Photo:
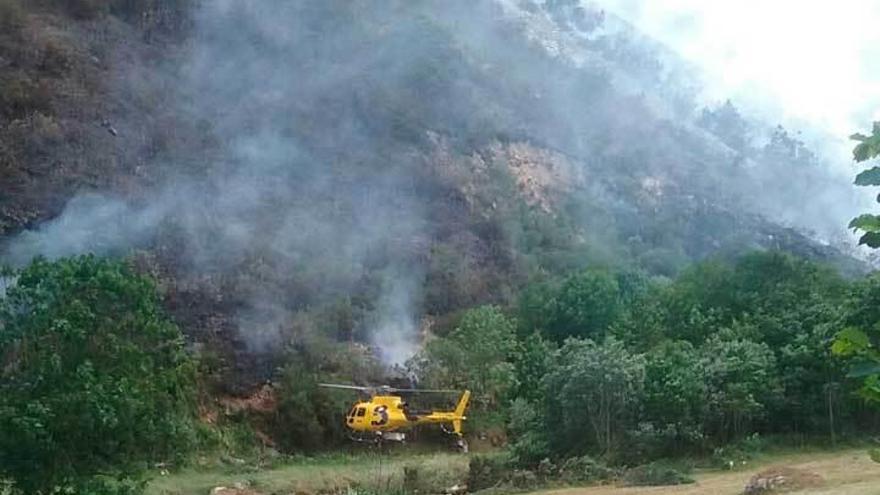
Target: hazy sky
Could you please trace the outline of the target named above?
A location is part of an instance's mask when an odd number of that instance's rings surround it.
[[[844,141],[851,132],[870,128],[871,121],[880,117],[880,0],[841,0],[834,2],[814,0],[596,0],[598,4],[630,21],[648,35],[662,42],[704,71],[707,78],[709,98],[720,99],[730,96],[742,106],[764,109],[766,116],[791,124],[795,120],[805,120],[838,137],[845,146],[852,147]]]

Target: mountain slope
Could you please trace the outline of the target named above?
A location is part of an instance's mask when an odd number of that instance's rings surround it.
[[[488,302],[509,303],[527,279],[558,275],[590,265],[633,265],[656,275],[672,275],[692,260],[762,248],[790,249],[817,258],[857,266],[838,250],[813,241],[780,213],[776,184],[802,163],[800,150],[781,138],[763,146],[736,139],[717,110],[687,118],[687,92],[664,78],[665,90],[648,92],[664,65],[627,36],[604,30],[604,13],[569,2],[526,3],[525,18],[507,2],[391,1],[380,5],[349,1],[235,3],[207,0],[193,11],[182,40],[112,10],[89,20],[72,19],[65,10],[31,8],[6,0],[6,10],[17,4],[21,13],[2,42],[3,84],[22,88],[18,102],[4,102],[0,219],[6,261],[22,264],[35,254],[59,256],[91,251],[109,255],[135,252],[138,264],[161,279],[168,306],[193,341],[221,354],[227,387],[246,386],[271,375],[280,350],[318,335],[375,345],[387,363],[400,363],[412,353],[425,331],[443,332],[447,317],[464,308]],[[794,199],[822,181],[818,165],[786,195]],[[575,43],[567,46],[535,30],[538,22]]]

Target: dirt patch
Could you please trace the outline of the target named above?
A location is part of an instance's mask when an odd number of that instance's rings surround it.
[[[565,156],[553,151],[519,142],[506,144],[496,143],[490,146],[489,150],[493,160],[505,163],[516,181],[518,190],[528,204],[540,208],[549,214],[556,210],[556,203],[562,193],[570,191],[573,185],[581,183],[583,179],[577,169]]]
[[[817,474],[807,471],[790,467],[778,467],[765,470],[753,476],[746,485],[743,493],[746,495],[757,495],[771,493],[779,493],[821,486],[824,482],[823,478]]]

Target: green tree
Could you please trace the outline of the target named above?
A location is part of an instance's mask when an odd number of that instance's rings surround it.
[[[763,418],[769,408],[781,395],[782,391],[774,354],[766,344],[757,343],[731,335],[732,332],[723,332],[708,340],[701,348],[701,367],[705,370],[707,389],[706,405],[707,409],[707,419],[706,431],[715,435],[717,439],[726,440],[742,436],[753,421]]]
[[[786,392],[769,416],[773,429],[780,432],[811,433],[827,432],[833,444],[849,410],[848,406],[854,402],[850,387],[845,380],[846,372],[841,361],[833,358],[829,344],[832,340],[838,321],[831,320],[826,323],[809,328],[776,350],[780,382]]]
[[[726,320],[733,305],[729,283],[733,276],[733,271],[729,264],[718,261],[707,261],[693,266],[683,272],[662,297],[665,310],[665,325],[668,330],[668,335],[673,338],[687,340],[696,345],[702,342],[718,327],[719,323]]]
[[[554,367],[545,380],[545,388],[548,424],[552,429],[554,450],[565,453],[580,454],[590,450],[597,450],[603,454],[611,454],[636,417],[643,386],[645,369],[643,356],[631,354],[619,340],[609,337],[600,345],[590,340],[568,339],[554,357]]]
[[[542,397],[541,383],[544,377],[552,367],[553,345],[536,332],[523,339],[516,348],[513,361],[515,366],[515,371],[517,382],[517,388],[516,397],[528,399],[530,401],[540,401]]]
[[[854,160],[858,163],[866,162],[880,156],[880,122],[874,122],[871,136],[858,133],[852,135],[850,138],[859,142],[853,150]],[[849,227],[855,230],[864,232],[859,242],[873,248],[880,248],[880,215],[872,214],[864,214],[850,221]],[[859,173],[855,179],[855,184],[861,186],[880,186],[880,167],[874,166]]]
[[[856,296],[866,303],[857,307],[850,319],[849,325],[839,333],[833,347],[833,351],[840,356],[853,358],[855,362],[850,374],[863,380],[862,394],[870,400],[880,402],[880,321],[870,304],[877,301],[873,287],[877,282],[869,281],[867,286],[862,286]],[[880,157],[880,122],[874,122],[870,136],[859,133],[853,134],[850,138],[858,142],[853,151],[854,160],[859,164]],[[859,243],[874,248],[880,247],[880,215],[865,213],[850,222],[849,227],[862,234]],[[861,186],[880,186],[880,167],[876,165],[859,173],[855,179],[855,184]]]
[[[178,328],[163,314],[153,281],[132,272],[124,263],[87,256],[51,262],[39,258],[26,268],[11,274],[14,282],[0,302],[0,477],[12,478],[26,493],[47,493],[59,488],[75,490],[98,483],[98,475],[122,478],[136,474],[142,462],[178,459],[192,445],[193,433],[195,367],[184,349],[184,343]]]
[[[516,388],[516,372],[513,362],[517,344],[515,322],[509,318],[496,306],[483,306],[466,311],[458,325],[447,338],[439,338],[429,342],[424,350],[409,363],[409,367],[424,382],[433,386],[467,388],[473,392],[472,406],[479,411],[495,410]]]
[[[335,445],[343,438],[344,420],[342,414],[347,411],[355,396],[348,394],[336,394],[318,387],[318,377],[316,371],[309,369],[304,363],[294,362],[287,365],[283,370],[279,381],[278,398],[278,405],[273,418],[273,432],[281,447],[287,452],[312,451],[328,445]]]
[[[616,276],[607,270],[591,269],[567,277],[560,286],[553,288],[547,286],[535,287],[525,293],[520,304],[520,310],[527,313],[528,321],[553,340],[560,343],[569,337],[594,338],[603,338],[607,330],[619,317],[623,305],[620,285]]]
[[[876,273],[855,285],[847,305],[844,327],[837,335],[832,348],[834,354],[848,359],[851,363],[849,377],[862,379],[861,394],[866,399],[880,404],[880,277]]]
[[[706,410],[707,385],[706,374],[698,350],[687,341],[670,341],[662,344],[648,353],[646,357],[644,395],[642,400],[643,406],[643,419],[649,423],[656,434],[662,436],[663,444],[656,447],[666,455],[678,453],[700,442],[703,438],[702,423]]]
[[[284,452],[308,452],[339,445],[346,437],[345,416],[357,396],[349,391],[331,390],[319,387],[317,383],[349,383],[374,384],[381,383],[386,371],[383,365],[365,349],[337,342],[320,333],[300,336],[287,351],[286,360],[276,384],[277,407],[270,413],[270,417],[256,417],[246,418],[251,422],[267,421],[272,436]]]
[[[542,411],[536,404],[522,398],[518,398],[513,400],[510,406],[510,419],[508,425],[508,431],[511,436],[510,449],[516,464],[524,466],[533,466],[550,455],[551,451],[547,435],[547,428],[543,420]]]

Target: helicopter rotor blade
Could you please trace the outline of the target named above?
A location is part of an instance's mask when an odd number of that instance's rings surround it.
[[[322,383],[317,384],[319,387],[339,389],[349,390],[353,390],[367,392],[374,389],[371,387],[367,387],[350,385],[334,384]]]
[[[390,387],[382,389],[391,392],[419,393],[458,393],[461,392],[457,390],[437,389],[423,389],[401,388],[397,388]]]
[[[402,388],[391,387],[386,385],[380,386],[360,386],[340,384],[318,383],[319,388],[320,387],[347,390],[351,390],[363,392],[371,394],[388,393],[439,393],[443,394],[448,393],[460,393],[460,390],[434,389],[424,389]]]

